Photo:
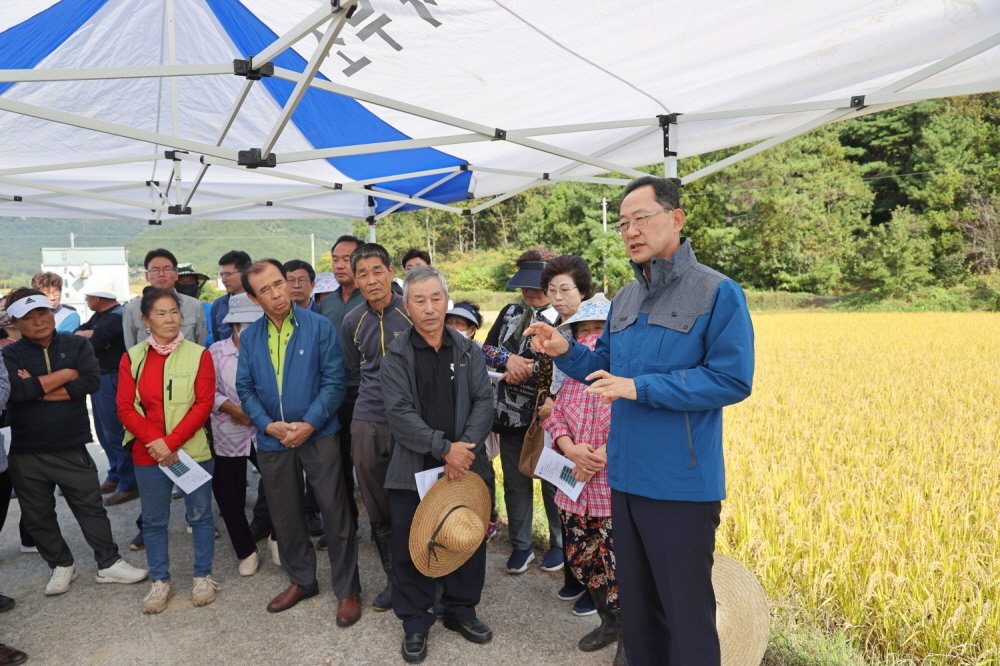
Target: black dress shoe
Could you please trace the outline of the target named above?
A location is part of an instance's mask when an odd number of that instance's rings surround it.
[[[0,612],[5,612],[11,610],[15,605],[15,600],[8,596],[0,594]]]
[[[403,660],[409,663],[418,663],[423,662],[427,655],[428,633],[405,633],[401,650]]]
[[[476,618],[463,621],[449,615],[445,615],[443,622],[445,628],[458,632],[467,640],[476,643],[482,644],[490,642],[493,636],[491,629],[482,622]]]

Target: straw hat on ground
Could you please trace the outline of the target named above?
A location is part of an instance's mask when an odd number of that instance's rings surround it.
[[[758,666],[762,661],[767,645],[769,633],[769,611],[766,593],[757,579],[745,566],[722,554],[715,553],[712,579],[717,602],[716,621],[721,647],[721,666]]]
[[[423,575],[434,578],[444,576],[458,568],[470,558],[483,542],[490,516],[491,504],[486,484],[476,473],[468,472],[461,479],[451,480],[444,475],[430,488],[417,507],[411,526],[409,540],[409,551],[414,565]]]

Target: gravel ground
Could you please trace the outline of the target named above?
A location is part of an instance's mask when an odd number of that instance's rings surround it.
[[[64,500],[57,501],[62,531],[74,554],[80,575],[66,594],[52,598],[42,594],[50,570],[37,554],[20,554],[17,525],[21,510],[14,499],[0,540],[0,592],[16,599],[16,608],[0,615],[0,641],[28,652],[29,663],[46,664],[280,664],[367,664],[404,663],[400,657],[401,623],[392,612],[376,613],[367,605],[385,582],[366,524],[361,528],[359,558],[365,607],[360,622],[344,630],[334,625],[335,603],[329,584],[329,563],[324,553],[317,553],[321,594],[277,615],[265,611],[266,602],[288,585],[287,577],[262,553],[262,564],[256,576],[239,577],[236,560],[220,517],[213,575],[222,586],[216,603],[195,609],[190,602],[191,537],[185,531],[182,500],[173,501],[170,534],[171,571],[177,593],[164,613],[147,617],[141,611],[149,581],[133,585],[99,585],[94,582],[96,563]],[[510,546],[499,536],[488,545],[486,585],[477,615],[493,629],[495,639],[487,645],[474,645],[438,623],[431,632],[427,664],[611,664],[614,644],[594,654],[579,651],[575,642],[598,623],[596,616],[577,618],[570,613],[570,604],[555,598],[563,574],[539,571],[536,560],[527,573],[512,577],[503,570]],[[108,508],[114,534],[125,560],[145,568],[144,553],[127,550],[133,534],[140,504],[136,501]],[[103,477],[106,460],[98,445],[89,445]],[[248,507],[255,493],[256,476],[251,474]]]

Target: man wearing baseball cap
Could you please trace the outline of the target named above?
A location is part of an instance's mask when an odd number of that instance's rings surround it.
[[[118,379],[118,367],[125,350],[122,320],[123,308],[117,301],[112,280],[105,276],[94,276],[87,280],[84,291],[87,306],[94,314],[74,333],[89,340],[97,358],[101,374],[99,390],[91,396],[94,421],[97,437],[108,458],[109,466],[108,476],[100,488],[102,494],[108,494],[104,501],[108,507],[137,499],[139,495],[131,454],[122,446],[124,432],[117,413],[116,399]]]
[[[97,391],[100,384],[100,367],[89,342],[82,337],[57,332],[53,312],[46,297],[39,290],[22,288],[8,294],[6,307],[21,335],[21,339],[3,349],[3,360],[12,385],[8,404],[12,437],[9,466],[11,479],[18,496],[24,522],[42,557],[53,571],[44,593],[51,596],[65,593],[77,575],[73,555],[61,534],[55,510],[54,487],[60,488],[95,556],[98,583],[136,583],[146,578],[147,571],[132,566],[120,558],[101,499],[96,467],[85,447],[92,439],[85,397]]]

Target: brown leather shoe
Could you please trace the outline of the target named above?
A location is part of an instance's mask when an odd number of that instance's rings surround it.
[[[105,481],[99,488],[101,494],[108,494],[113,492],[117,490],[118,485],[118,481]]]
[[[336,617],[336,624],[341,627],[347,627],[352,625],[360,619],[361,613],[360,596],[355,596],[338,600],[338,605]]]
[[[107,506],[111,506],[120,504],[134,500],[139,497],[139,492],[138,489],[127,491],[118,490],[107,496],[104,500],[104,504]]]
[[[26,653],[11,646],[0,644],[0,664],[7,666],[11,666],[23,663],[28,658]]]
[[[292,583],[288,588],[274,598],[266,607],[268,612],[277,613],[291,608],[301,601],[308,598],[315,597],[318,593],[318,586],[315,585],[311,590],[296,584]]]

